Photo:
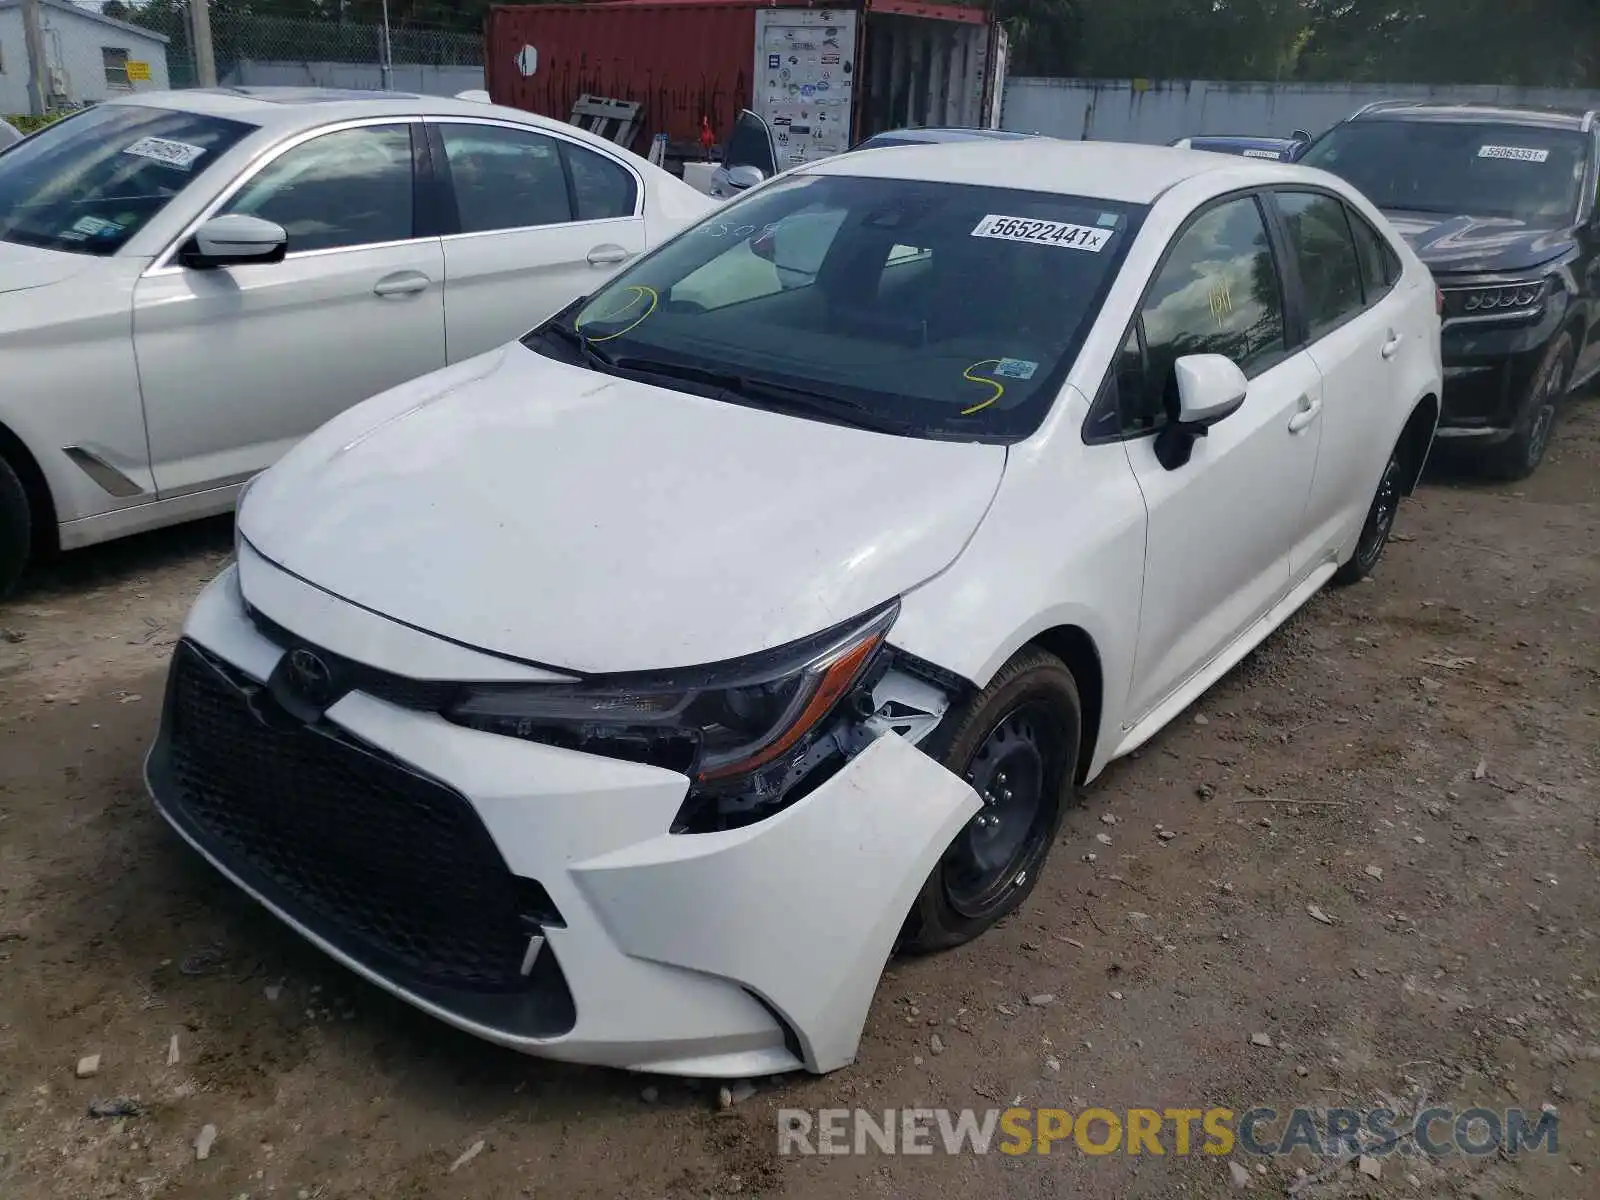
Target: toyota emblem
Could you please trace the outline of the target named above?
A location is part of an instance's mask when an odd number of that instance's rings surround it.
[[[287,681],[294,692],[308,703],[321,704],[332,698],[333,674],[327,663],[313,651],[303,648],[297,648],[290,653],[287,662]]]

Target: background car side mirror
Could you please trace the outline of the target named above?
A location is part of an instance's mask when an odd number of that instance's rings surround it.
[[[764,172],[758,167],[751,165],[739,165],[731,168],[727,171],[727,180],[730,187],[737,191],[747,190],[762,182],[766,177]]]
[[[1226,356],[1218,354],[1198,354],[1179,357],[1173,367],[1178,410],[1171,421],[1157,435],[1155,449],[1159,462],[1169,471],[1188,463],[1195,438],[1206,436],[1210,427],[1238,411],[1246,399],[1248,380],[1239,366]]]
[[[282,226],[261,218],[244,214],[231,214],[211,218],[199,228],[180,253],[180,260],[184,266],[199,269],[248,264],[270,264],[282,261],[287,251],[287,232]]]

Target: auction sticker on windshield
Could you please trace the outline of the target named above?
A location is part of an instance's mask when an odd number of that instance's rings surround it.
[[[124,153],[138,156],[176,168],[186,170],[205,153],[205,148],[188,143],[156,137],[144,137],[127,147]]]
[[[973,230],[971,236],[1063,247],[1098,253],[1102,250],[1112,236],[1113,230],[1063,222],[1016,217],[1000,214],[989,214],[984,216]]]
[[[1549,149],[1507,146],[1486,145],[1481,147],[1478,153],[1478,158],[1524,161],[1534,163],[1545,163],[1549,157]]]

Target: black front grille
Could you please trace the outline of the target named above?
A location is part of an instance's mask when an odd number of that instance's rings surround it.
[[[524,977],[521,965],[537,920],[519,913],[519,886],[466,798],[326,724],[307,726],[288,718],[267,690],[185,640],[175,652],[163,736],[165,785],[160,798],[214,855],[287,913],[381,972],[425,985],[467,992],[511,992],[537,987],[542,971]],[[540,963],[558,971],[546,953]]]
[[[441,712],[450,707],[460,688],[459,684],[447,681],[416,680],[351,660],[310,644],[252,606],[247,606],[247,612],[257,631],[276,645],[286,650],[302,647],[315,650],[317,654],[335,668],[338,677],[348,690],[358,691],[404,708],[420,711]]]

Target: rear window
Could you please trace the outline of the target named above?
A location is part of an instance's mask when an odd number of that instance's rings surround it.
[[[1069,196],[982,186],[824,175],[779,181],[727,206],[641,261],[593,297],[575,316],[574,325],[621,366],[631,356],[742,376],[839,398],[910,435],[1008,441],[1031,433],[1054,399],[1144,211],[1140,207]]]
[[[1588,162],[1589,138],[1575,131],[1516,125],[1367,119],[1336,126],[1315,143],[1300,159],[1301,164],[1328,170],[1351,182],[1379,207],[1387,210],[1514,219],[1548,224],[1574,221]]]
[[[93,255],[112,255],[225,152],[256,127],[249,124],[170,109],[118,104],[96,107],[45,129],[0,156],[0,240]]]

